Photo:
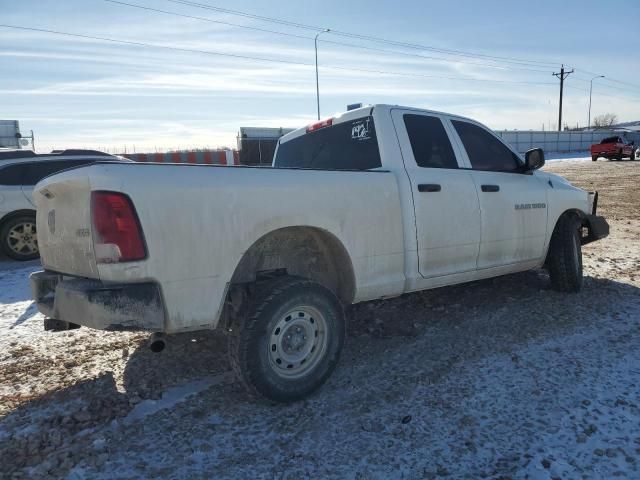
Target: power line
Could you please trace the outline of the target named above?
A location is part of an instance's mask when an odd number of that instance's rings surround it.
[[[272,63],[306,66],[312,67],[315,64],[310,63],[237,54],[226,53],[217,51],[186,48],[180,47],[117,39],[112,38],[67,32],[31,27],[4,24],[0,24],[0,27],[64,36],[121,44],[140,47],[144,47],[191,53],[203,54],[248,60],[261,61]],[[323,65],[323,68],[346,71],[370,73],[393,75],[397,76],[442,79],[457,81],[466,81],[507,84],[552,85],[552,83],[544,82],[514,81],[504,80],[481,79],[469,77],[455,77],[449,76],[427,75],[417,73],[401,72],[397,72],[385,70],[365,69],[332,65]]]
[[[630,83],[607,77],[604,77],[602,81],[608,81],[613,82],[640,90],[640,85]],[[598,76],[601,74],[591,72],[586,70],[583,70],[578,68],[572,67],[578,73],[584,75],[594,76]],[[611,85],[606,85],[607,87],[621,89],[619,90],[624,90],[624,88]],[[576,80],[584,81],[588,83],[590,81],[582,78]]]
[[[259,57],[237,54],[226,53],[208,50],[203,50],[186,48],[163,45],[153,44],[142,42],[123,40],[104,37],[81,34],[31,27],[4,24],[0,24],[0,27],[20,30],[31,31],[80,38],[121,44],[154,48],[171,50],[192,53],[206,54],[220,56],[251,60],[255,60],[275,63],[279,63],[296,65],[313,66],[313,64],[309,63]]]
[[[447,49],[412,43],[397,41],[374,36],[357,34],[349,32],[338,30],[332,28],[331,32],[336,35],[378,43],[387,44],[407,48],[431,51],[448,55],[490,60],[498,62],[520,65],[541,67],[556,66],[559,62],[555,62],[528,60],[512,57],[497,56],[477,53],[467,52],[461,50]],[[204,9],[232,15],[240,16],[257,20],[279,24],[291,27],[309,30],[316,32],[324,30],[326,28],[312,25],[299,23],[271,17],[253,14],[236,10],[200,3],[188,0],[164,0],[172,3]],[[635,88],[640,88],[640,86],[608,77],[607,80]],[[596,73],[583,70],[582,71],[591,75],[599,75]],[[327,39],[322,41],[330,43]],[[575,71],[580,69],[572,67]],[[617,87],[606,85],[613,88]]]
[[[598,95],[622,100],[628,100],[628,97],[618,96],[620,95],[614,95],[606,93],[598,92]],[[585,89],[568,85],[565,88],[582,92],[589,93],[589,89]],[[636,95],[633,93],[629,94],[632,95]]]
[[[408,48],[433,51],[446,54],[465,57],[490,59],[507,63],[513,63],[525,65],[540,66],[556,66],[558,62],[545,62],[520,59],[512,57],[505,57],[475,53],[465,52],[460,50],[446,49],[424,45],[405,42],[396,41],[368,35],[364,35],[338,30],[332,28],[331,32],[336,35],[379,43],[388,44]],[[232,15],[240,16],[257,20],[274,23],[317,32],[324,30],[326,28],[284,20],[272,17],[263,16],[226,8],[219,7],[187,0],[164,0],[172,3],[204,9]]]
[[[137,8],[140,9],[160,13],[208,22],[218,24],[246,29],[268,33],[308,40],[313,38],[307,36],[284,32],[277,31],[258,27],[249,26],[218,20],[197,16],[167,11],[141,5],[124,2],[116,0],[103,0],[106,2],[119,5]]]
[[[323,43],[353,48],[423,59],[452,63],[472,65],[487,68],[491,68],[503,70],[518,70],[529,71],[548,74],[550,70],[544,70],[513,66],[505,66],[476,62],[471,62],[455,59],[449,59],[440,57],[428,56],[415,53],[402,52],[395,50],[391,50],[323,39],[318,41]],[[312,41],[313,37],[295,34],[229,22],[174,12],[116,0],[103,0],[106,2],[121,6],[131,7],[163,14],[230,26],[251,30],[297,38]]]

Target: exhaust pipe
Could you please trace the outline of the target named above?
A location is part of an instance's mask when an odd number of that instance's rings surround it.
[[[149,339],[149,347],[152,352],[157,353],[163,351],[166,345],[166,342],[164,333],[156,332],[151,335]]]

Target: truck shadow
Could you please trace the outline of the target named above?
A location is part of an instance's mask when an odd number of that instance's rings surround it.
[[[434,385],[448,376],[460,361],[468,362],[517,349],[519,345],[556,335],[570,334],[589,326],[596,326],[611,318],[630,317],[626,309],[638,309],[639,287],[605,279],[586,277],[582,293],[569,295],[550,291],[547,274],[538,270],[456,286],[409,294],[390,300],[368,302],[350,307],[348,337],[340,366],[322,389],[308,400],[325,411],[349,411],[351,415],[366,415],[360,407],[366,404],[368,411],[406,397],[419,381]],[[218,332],[199,332],[171,336],[164,352],[155,355],[142,343],[128,357],[119,389],[112,371],[25,403],[0,420],[0,462],[9,474],[50,461],[63,465],[61,472],[68,472],[85,451],[98,456],[107,448],[85,440],[87,429],[108,436],[110,429],[119,428],[137,404],[161,399],[168,388],[215,377],[224,380],[165,405],[165,413],[172,412],[172,419],[180,423],[187,416],[195,420],[224,412],[227,423],[249,424],[254,421],[264,426],[276,418],[273,408],[247,398],[239,384],[229,373],[226,338]],[[274,407],[297,416],[304,414],[298,404]],[[407,379],[391,389],[381,389],[390,376]],[[287,434],[281,423],[275,430]],[[155,410],[153,415],[163,415],[162,410]],[[78,402],[71,407],[69,399]]]
[[[627,303],[638,301],[640,289],[632,285],[600,278],[586,277],[583,290],[577,294],[558,293],[550,289],[548,275],[542,271],[532,271],[450,287],[407,294],[394,299],[366,302],[353,306],[348,311],[348,337],[342,361],[337,373],[355,363],[369,361],[367,355],[378,350],[380,341],[392,351],[401,352],[406,345],[425,343],[429,345],[430,352],[422,354],[445,362],[456,357],[455,351],[461,347],[480,356],[494,352],[482,347],[494,344],[487,338],[499,336],[505,348],[514,348],[519,344],[535,340],[539,337],[570,332],[585,323],[596,323],[602,318],[620,314]],[[159,354],[151,353],[144,344],[131,355],[124,370],[123,383],[128,394],[138,395],[142,398],[158,398],[168,386],[230,371],[226,338],[221,332],[199,332],[171,336],[164,351]],[[438,341],[431,345],[430,336],[438,336]],[[380,369],[384,371],[385,360],[380,360]]]

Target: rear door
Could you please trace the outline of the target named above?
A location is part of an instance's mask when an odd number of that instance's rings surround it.
[[[524,173],[521,159],[497,137],[487,129],[477,124],[452,118],[451,123],[468,158],[480,205],[481,231],[480,251],[478,257],[478,269],[514,264],[542,258],[546,234],[547,218],[546,193],[547,185],[535,175]]]
[[[392,116],[402,153],[405,168],[411,183],[417,235],[419,271],[422,277],[428,278],[475,270],[480,240],[480,218],[478,198],[471,173],[463,168],[458,148],[450,141],[449,128],[440,115],[410,110],[393,109]]]

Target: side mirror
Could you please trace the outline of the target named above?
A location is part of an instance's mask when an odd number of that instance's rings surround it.
[[[525,153],[525,166],[527,171],[531,171],[536,170],[542,168],[545,164],[544,151],[540,148],[537,148],[529,150]]]

